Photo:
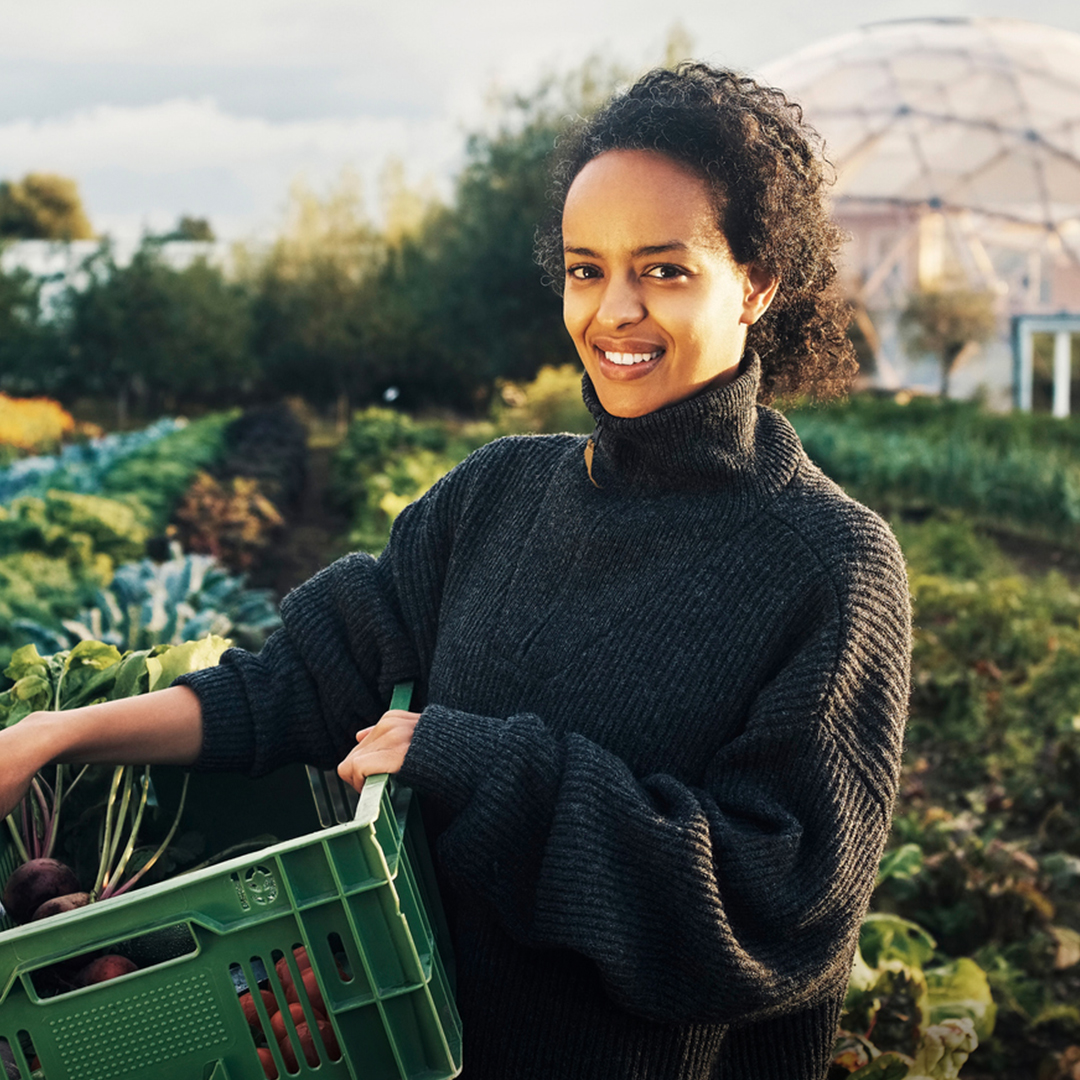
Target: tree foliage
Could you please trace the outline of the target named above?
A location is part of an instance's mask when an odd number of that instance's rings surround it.
[[[160,246],[152,242],[142,244],[128,265],[119,266],[109,245],[103,245],[85,264],[86,285],[67,292],[64,316],[71,360],[66,385],[68,392],[115,395],[123,402],[136,397],[146,409],[171,407],[179,399],[190,402],[217,402],[223,394],[233,398],[251,390],[256,374],[249,347],[250,320],[249,299],[243,286],[227,281],[221,271],[201,259],[178,271],[163,259]]]
[[[255,297],[253,312],[253,345],[265,383],[279,393],[300,394],[317,401],[339,400],[344,403],[367,400],[374,394],[377,379],[368,342],[367,284],[384,259],[381,238],[366,216],[358,179],[347,172],[323,198],[300,182],[291,191],[284,230],[266,257],[253,260],[247,270]]]
[[[963,351],[970,345],[982,344],[991,339],[996,329],[995,298],[993,293],[951,286],[912,293],[901,315],[901,328],[908,346],[916,352],[933,354],[939,359],[941,366],[941,396],[947,396],[951,376]]]
[[[160,242],[180,241],[209,243],[215,241],[216,237],[208,218],[183,215],[178,220],[176,225],[171,231],[159,235],[154,238]]]
[[[466,165],[457,181],[452,204],[429,211],[420,228],[388,247],[388,260],[374,284],[370,308],[373,346],[385,363],[385,378],[399,388],[405,406],[439,404],[470,412],[487,406],[497,379],[529,380],[544,366],[564,363],[574,355],[562,325],[560,301],[545,285],[533,257],[534,232],[547,211],[548,160],[556,140],[573,116],[596,109],[623,75],[593,59],[568,78],[548,78],[531,95],[513,95],[492,103],[497,119],[488,130],[475,133],[468,140]]]
[[[58,328],[43,317],[41,301],[41,281],[25,269],[17,268],[8,273],[0,269],[0,389],[17,394],[55,392],[64,365]]]
[[[82,205],[76,182],[68,178],[48,173],[29,173],[20,181],[0,181],[0,238],[22,239],[73,240],[93,238],[93,231]]]
[[[491,121],[468,140],[466,161],[448,204],[407,185],[402,164],[390,162],[382,176],[383,221],[377,226],[367,215],[356,178],[346,175],[324,195],[295,185],[280,236],[268,251],[242,252],[235,281],[203,261],[181,271],[170,266],[160,249],[165,238],[211,236],[207,222],[184,217],[173,233],[147,239],[129,266],[119,266],[107,244],[85,266],[85,287],[69,288],[52,316],[53,343],[62,346],[47,365],[31,359],[11,367],[32,376],[20,393],[112,395],[123,412],[133,401],[146,411],[186,402],[299,394],[321,406],[337,401],[343,419],[350,408],[379,401],[390,388],[403,408],[436,407],[474,413],[486,410],[500,380],[528,381],[544,366],[558,366],[575,358],[561,320],[560,301],[545,285],[533,257],[534,232],[547,210],[548,159],[557,138],[573,117],[597,108],[623,76],[618,70],[592,60],[568,78],[549,77],[533,93],[493,100]],[[0,281],[0,346],[32,357],[27,334],[37,315],[4,319],[5,287],[12,296],[8,310],[37,311],[39,297],[28,280]]]

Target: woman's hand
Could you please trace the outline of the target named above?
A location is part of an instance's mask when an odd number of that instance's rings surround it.
[[[359,731],[356,736],[357,745],[338,767],[338,775],[357,791],[361,790],[366,777],[386,773],[396,773],[400,768],[411,742],[412,735],[421,714],[402,710],[390,710],[373,726]]]

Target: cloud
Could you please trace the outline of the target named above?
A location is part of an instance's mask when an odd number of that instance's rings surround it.
[[[386,159],[393,155],[406,162],[409,176],[416,180],[431,175],[444,186],[459,164],[462,147],[460,132],[443,117],[364,116],[275,122],[262,117],[232,115],[210,99],[178,99],[137,107],[99,106],[67,116],[38,121],[18,120],[0,124],[0,176],[20,176],[29,171],[55,171],[78,180],[91,218],[98,230],[128,232],[142,221],[158,225],[163,214],[170,223],[181,212],[207,214],[224,233],[223,213],[231,224],[228,231],[249,232],[267,227],[277,215],[291,180],[303,174],[315,187],[329,183],[346,167],[355,169],[366,182],[369,193]]]

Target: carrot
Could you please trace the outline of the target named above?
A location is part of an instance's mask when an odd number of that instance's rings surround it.
[[[139,969],[128,957],[112,954],[108,954],[99,957],[89,963],[80,973],[77,980],[78,986],[88,986],[110,980],[132,972]]]

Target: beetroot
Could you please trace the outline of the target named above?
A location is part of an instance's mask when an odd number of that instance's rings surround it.
[[[11,874],[4,891],[2,901],[5,910],[17,923],[25,923],[31,920],[38,908],[47,901],[57,897],[78,892],[81,886],[72,869],[65,864],[51,858],[38,858],[24,863]]]
[[[32,917],[31,921],[35,921],[86,906],[90,901],[90,894],[83,892],[74,892],[48,900],[37,908]]]
[[[139,969],[137,965],[126,957],[115,954],[107,954],[97,958],[89,963],[81,972],[77,981],[78,985],[84,987],[99,983],[128,974]]]

